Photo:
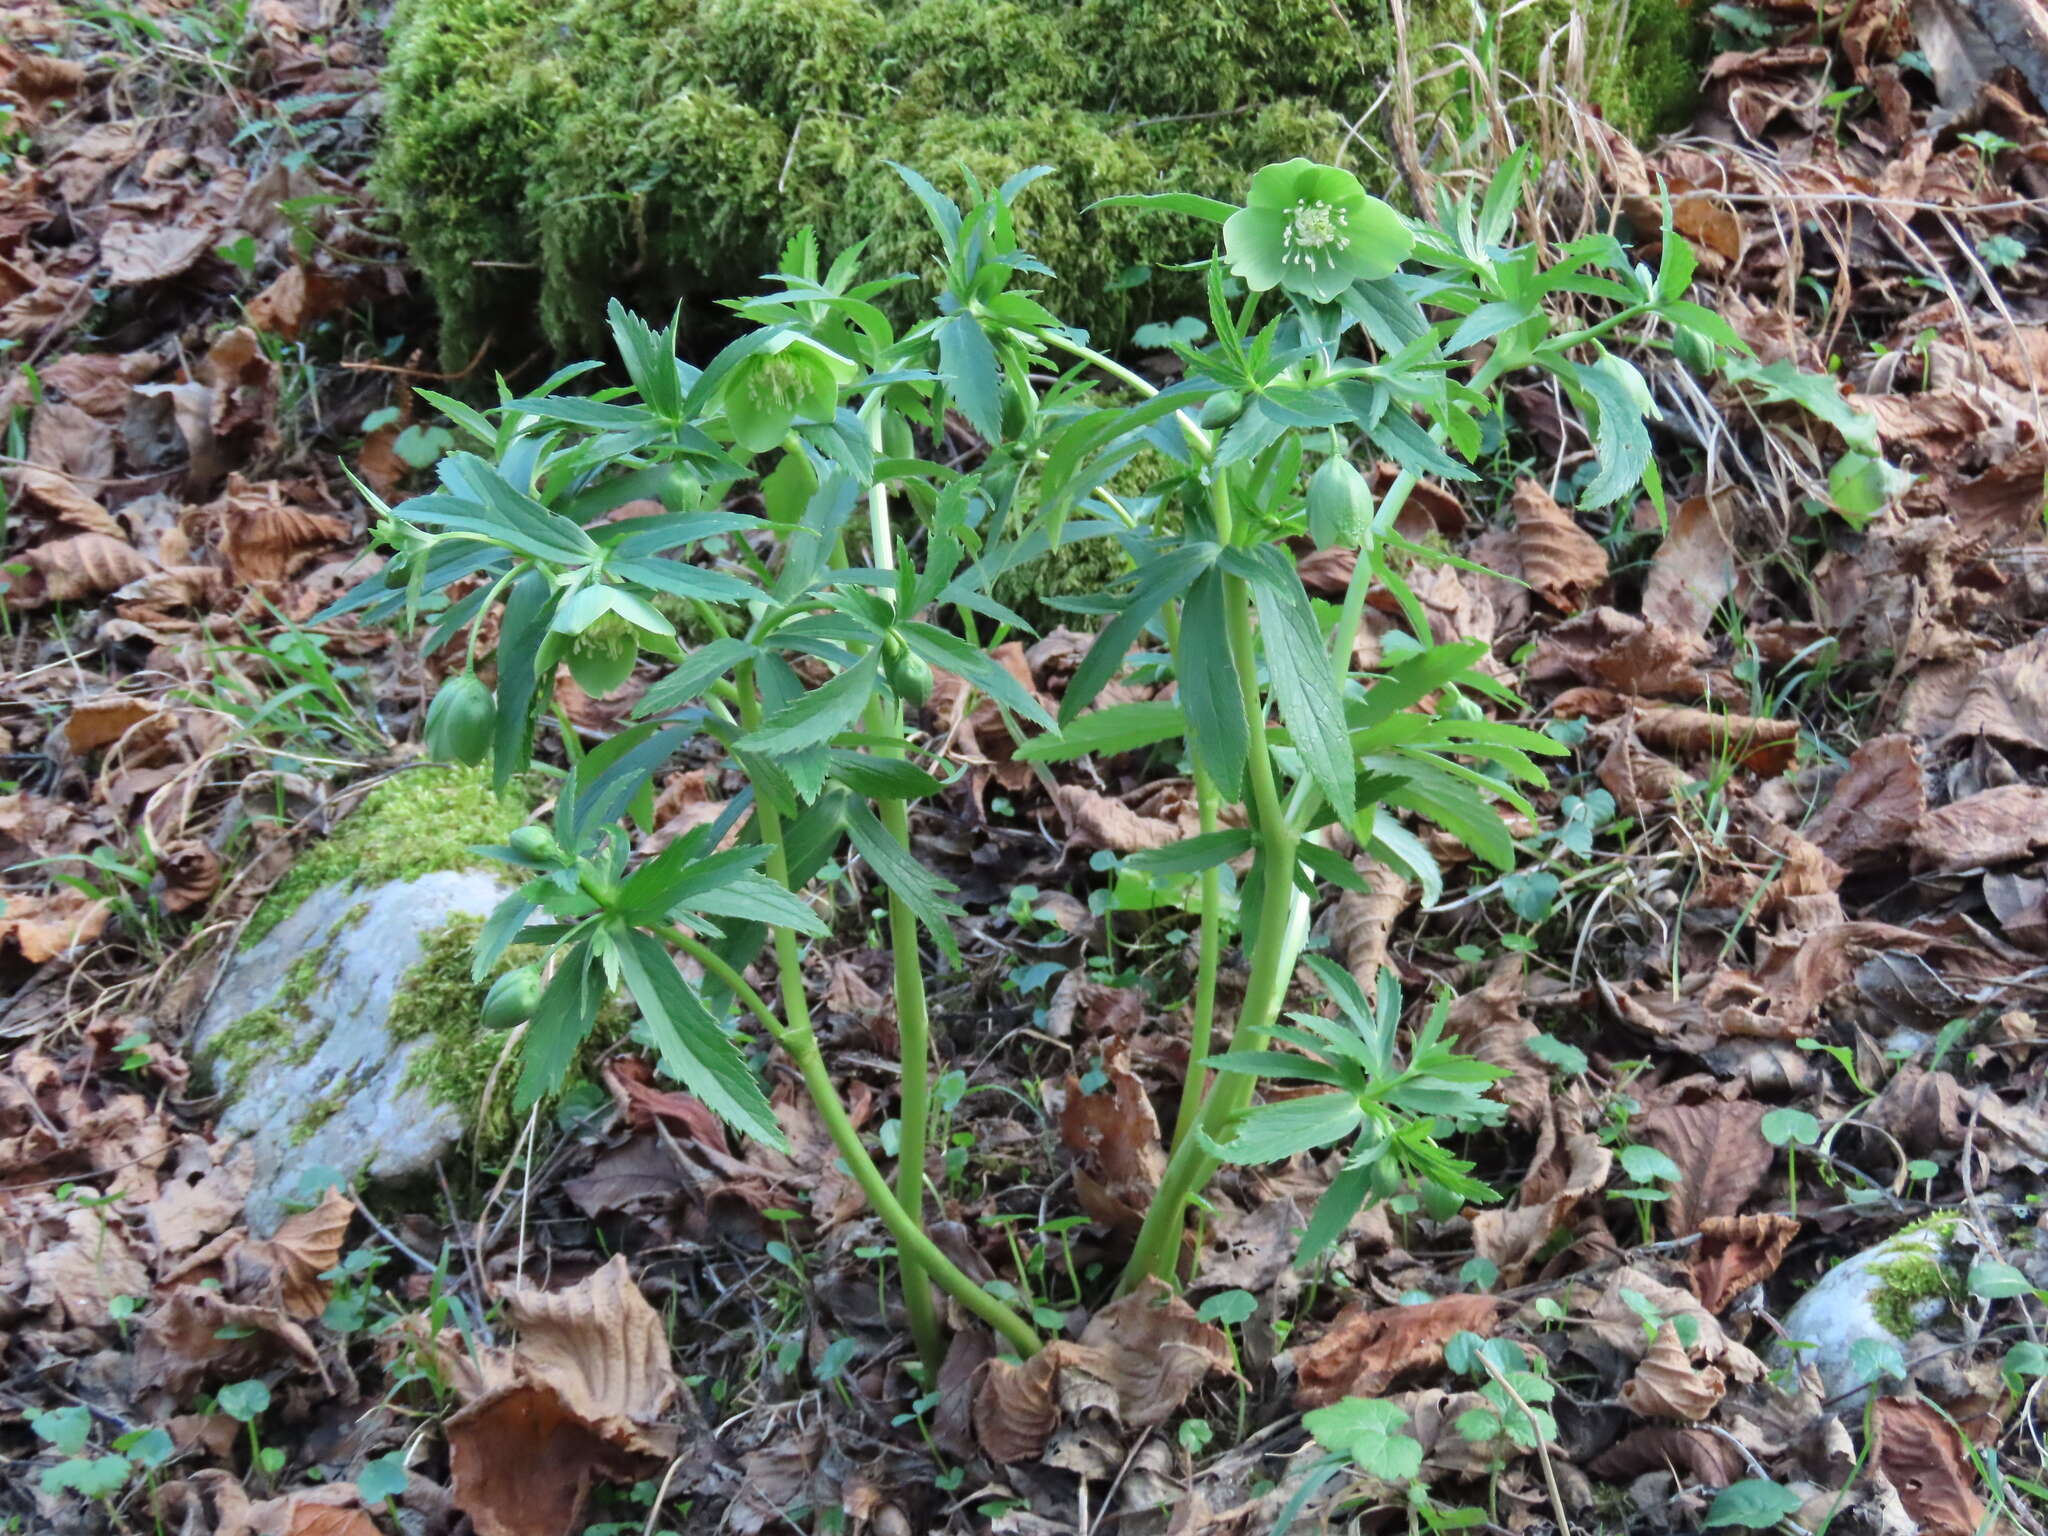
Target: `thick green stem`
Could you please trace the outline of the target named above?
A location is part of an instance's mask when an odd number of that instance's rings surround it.
[[[917,1219],[902,1207],[862,1142],[839,1097],[807,1021],[807,1008],[798,1004],[806,1022],[785,1024],[737,969],[696,938],[675,928],[665,934],[731,991],[795,1061],[837,1151],[898,1246],[900,1263],[909,1263],[912,1253],[932,1281],[1026,1356],[1036,1353],[1041,1341],[1027,1322],[961,1271],[923,1231]],[[789,1007],[785,980],[785,1010]]]
[[[900,1097],[896,1197],[915,1225],[923,1228],[925,1153],[929,1114],[929,1024],[916,917],[903,897],[892,889],[888,893],[888,912],[899,1035]],[[907,1247],[898,1251],[907,1318],[920,1356],[933,1384],[944,1353],[943,1333],[925,1265]],[[878,571],[892,568],[895,550],[886,485],[877,481],[868,492],[870,561]],[[877,694],[865,712],[870,733],[893,744],[883,751],[900,759],[908,750],[900,704]],[[876,803],[886,831],[909,853],[910,837],[907,805],[901,800],[885,799]],[[878,395],[872,398],[865,413],[870,444],[879,455],[884,445]]]
[[[913,1223],[922,1226],[927,1132],[929,1117],[929,1019],[916,919],[907,902],[893,890],[888,894],[888,916],[899,1039],[900,1091],[898,1160],[895,1187],[897,1199]],[[920,1356],[934,1374],[944,1352],[942,1331],[925,1264],[906,1248],[899,1255],[906,1310]],[[879,817],[888,833],[908,851],[911,842],[907,807],[903,800],[878,800]],[[877,736],[901,737],[901,710],[877,698],[868,710],[869,730]]]
[[[1211,1052],[1217,980],[1220,962],[1222,915],[1221,868],[1212,865],[1201,873],[1197,975],[1191,1010],[1188,1066],[1169,1150],[1176,1149],[1187,1139],[1198,1117],[1209,1077],[1203,1063]],[[1214,833],[1219,827],[1220,794],[1197,756],[1192,763],[1201,833]],[[1165,613],[1167,636],[1181,676],[1181,629],[1178,603],[1168,603]]]
[[[1246,995],[1231,1042],[1232,1051],[1259,1051],[1280,1008],[1299,945],[1293,872],[1299,838],[1282,805],[1268,745],[1264,699],[1257,681],[1257,649],[1251,623],[1251,594],[1241,578],[1228,577],[1224,588],[1228,637],[1252,745],[1247,764],[1261,890]],[[1126,1290],[1148,1275],[1173,1281],[1186,1205],[1220,1166],[1205,1142],[1220,1137],[1249,1103],[1256,1083],[1247,1073],[1218,1073],[1191,1133],[1178,1143],[1142,1227],[1122,1283]]]

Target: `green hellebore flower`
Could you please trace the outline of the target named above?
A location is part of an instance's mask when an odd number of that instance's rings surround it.
[[[1413,234],[1403,217],[1387,203],[1366,194],[1356,177],[1347,171],[1299,158],[1263,167],[1252,178],[1247,206],[1232,214],[1223,227],[1228,268],[1257,292],[1281,287],[1324,303],[1332,302],[1356,281],[1388,277],[1413,248]]]
[[[800,333],[784,332],[733,366],[724,383],[723,400],[727,421],[739,446],[753,453],[769,451],[782,441],[796,420],[830,421],[835,411],[839,386],[852,380],[858,370],[852,362]]]

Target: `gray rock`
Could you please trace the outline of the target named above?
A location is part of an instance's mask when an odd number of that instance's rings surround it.
[[[458,871],[427,874],[369,889],[339,883],[318,889],[256,945],[232,958],[194,1034],[192,1056],[205,1081],[225,1096],[218,1131],[250,1144],[257,1174],[247,1206],[247,1224],[259,1234],[273,1231],[308,1170],[330,1168],[353,1180],[374,1181],[424,1173],[456,1147],[466,1132],[462,1107],[438,1101],[425,1085],[406,1081],[417,1054],[435,1047],[433,1035],[394,1041],[389,1026],[405,975],[419,961],[427,937],[455,917],[486,915],[505,894],[505,884],[488,872]]]
[[[1900,1232],[1834,1267],[1794,1304],[1783,1320],[1787,1338],[1813,1346],[1796,1352],[1799,1364],[1815,1366],[1835,1412],[1859,1410],[1875,1374],[1869,1368],[1868,1349],[1859,1357],[1858,1344],[1889,1345],[1904,1355],[1908,1335],[1938,1320],[1964,1292],[1961,1268],[1967,1264],[1959,1221],[1938,1218]],[[1785,1364],[1794,1353],[1778,1346],[1776,1363]]]

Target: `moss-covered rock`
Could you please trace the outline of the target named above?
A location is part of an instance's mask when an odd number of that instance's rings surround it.
[[[477,845],[500,844],[526,819],[530,803],[517,793],[494,793],[488,769],[435,766],[402,773],[370,791],[330,837],[307,848],[273,889],[243,930],[242,948],[252,947],[292,914],[315,891],[335,883],[368,887],[432,872],[491,867],[470,850]]]
[[[538,314],[545,336],[562,349],[592,349],[607,297],[656,312],[679,300],[700,325],[717,299],[749,290],[795,228],[814,226],[830,250],[867,237],[870,271],[927,270],[931,247],[925,217],[885,162],[907,162],[957,191],[963,167],[988,185],[1035,163],[1054,168],[1019,204],[1027,244],[1051,266],[1054,310],[1120,344],[1136,321],[1177,310],[1186,291],[1169,279],[1132,287],[1124,277],[1140,256],[1158,265],[1202,255],[1207,233],[1133,210],[1082,211],[1104,195],[1172,187],[1234,196],[1251,168],[1293,154],[1334,157],[1385,84],[1393,51],[1385,0],[1249,0],[1202,8],[1170,0],[399,0],[394,22],[387,131],[377,179],[442,307],[446,353],[464,357],[485,337],[522,342]],[[1625,129],[1644,130],[1681,109],[1693,87],[1698,30],[1682,4],[1629,7],[1626,38],[1600,37],[1604,8],[1593,8],[1596,101]],[[1506,67],[1529,75],[1574,0],[1536,0],[1502,24],[1499,50]],[[1410,0],[1417,48],[1474,32],[1470,0]]]

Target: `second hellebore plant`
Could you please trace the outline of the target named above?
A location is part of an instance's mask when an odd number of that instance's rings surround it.
[[[627,990],[665,1070],[740,1132],[776,1146],[784,1139],[757,1075],[771,1044],[796,1068],[845,1164],[896,1243],[906,1312],[928,1374],[944,1350],[935,1285],[1024,1354],[1039,1344],[1031,1324],[953,1263],[925,1230],[930,1046],[925,951],[956,964],[953,889],[911,851],[909,805],[945,789],[949,767],[905,726],[943,669],[1000,708],[1030,761],[1156,753],[1183,760],[1197,787],[1201,835],[1129,862],[1200,882],[1190,1068],[1169,1163],[1124,1277],[1174,1277],[1187,1205],[1219,1166],[1343,1144],[1342,1166],[1306,1237],[1320,1249],[1367,1200],[1410,1189],[1434,1209],[1490,1194],[1437,1137],[1500,1118],[1486,1092],[1497,1074],[1444,1042],[1440,1008],[1402,1045],[1400,996],[1389,979],[1370,1000],[1339,970],[1315,967],[1334,1020],[1312,1002],[1280,1019],[1318,889],[1361,884],[1337,836],[1440,894],[1439,867],[1403,817],[1419,817],[1505,870],[1515,851],[1493,802],[1517,805],[1548,739],[1487,717],[1481,700],[1514,707],[1475,643],[1437,643],[1403,571],[1434,556],[1399,531],[1401,508],[1423,475],[1470,480],[1494,386],[1510,370],[1545,369],[1584,416],[1600,462],[1585,499],[1610,502],[1653,478],[1641,377],[1601,336],[1735,346],[1726,326],[1683,297],[1691,255],[1668,227],[1658,272],[1634,264],[1610,235],[1575,241],[1543,268],[1533,247],[1504,245],[1521,193],[1519,157],[1475,207],[1447,201],[1430,224],[1405,219],[1340,170],[1295,160],[1257,173],[1246,208],[1179,194],[1123,200],[1220,224],[1223,254],[1208,265],[1208,345],[1180,345],[1181,381],[1160,390],[1062,325],[1018,284],[1044,269],[1019,247],[1010,209],[1039,171],[959,206],[904,169],[936,228],[941,259],[937,313],[901,332],[876,300],[905,277],[859,282],[856,249],[825,265],[807,235],[792,241],[767,293],[731,304],[750,328],[700,370],[676,358],[674,336],[612,306],[626,386],[567,395],[583,363],[488,411],[429,396],[475,444],[441,462],[438,489],[381,512],[392,561],[330,612],[429,618],[429,651],[469,631],[468,657],[428,716],[432,745],[510,778],[529,770],[562,664],[590,694],[614,692],[648,655],[667,667],[632,707],[632,723],[585,754],[563,719],[569,764],[548,827],[529,826],[493,853],[524,879],[483,928],[475,963],[480,979],[516,944],[544,947],[545,959],[492,991],[490,1022],[523,1024],[523,1105],[561,1084],[612,992]],[[809,1022],[805,946],[827,934],[813,882],[851,854],[886,891],[901,1048],[900,1135],[892,1181],[847,1114]],[[989,653],[1026,622],[990,595],[997,576],[1068,541],[1116,538],[1131,567],[1093,606],[1110,617],[1068,685],[1056,720]],[[634,831],[651,827],[654,778],[684,750],[719,753],[748,783],[717,820],[637,860]],[[1288,546],[1300,539],[1355,552],[1355,575],[1334,609],[1310,602]],[[1366,596],[1379,585],[1411,630],[1392,664],[1362,671],[1354,660]],[[1176,684],[1168,697],[1097,706],[1137,651],[1165,654]],[[1248,975],[1228,1049],[1215,1051],[1217,975],[1234,930]],[[1396,461],[1400,476],[1377,502],[1351,456],[1361,450]],[[1605,317],[1559,332],[1548,313],[1564,297]],[[489,690],[474,670],[480,635],[495,617],[495,677]],[[984,445],[966,471],[950,443],[956,415]],[[1268,1077],[1324,1091],[1254,1104]],[[1225,867],[1250,854],[1232,917]],[[766,956],[768,996],[745,974]],[[759,512],[728,508],[751,485]]]

